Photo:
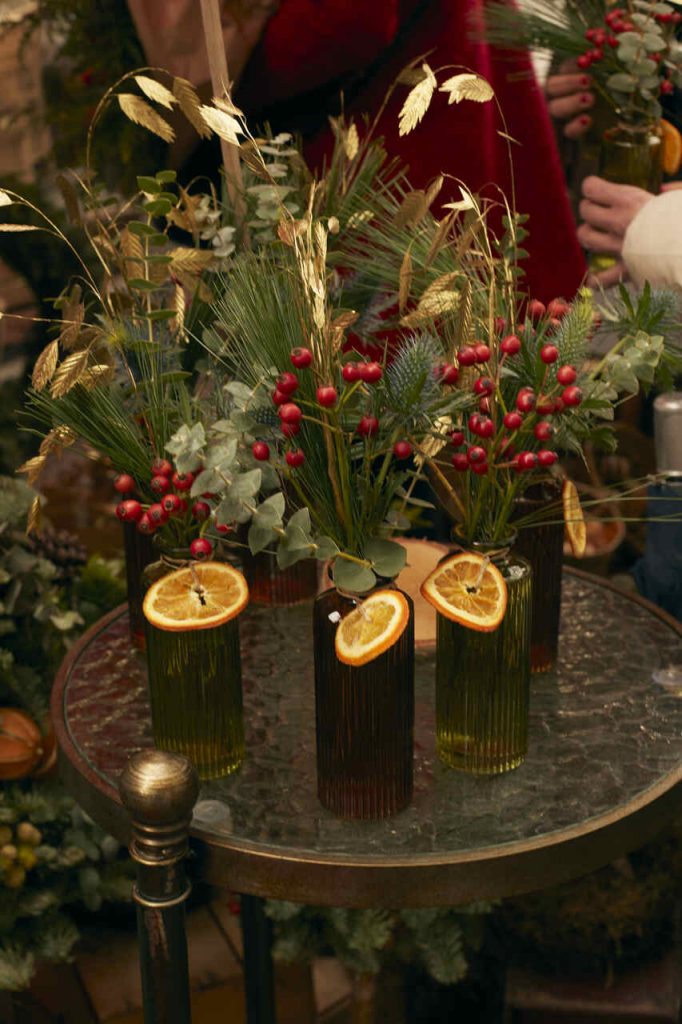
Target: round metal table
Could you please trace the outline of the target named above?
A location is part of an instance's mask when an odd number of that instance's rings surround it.
[[[657,609],[584,573],[565,572],[559,664],[555,671],[532,679],[529,755],[523,766],[508,775],[486,778],[461,775],[442,766],[434,755],[434,651],[418,651],[416,681],[415,794],[412,806],[395,818],[378,822],[340,822],[318,804],[315,789],[314,704],[310,605],[284,609],[250,608],[243,616],[241,634],[248,756],[235,776],[203,784],[191,827],[201,877],[239,892],[308,903],[353,906],[402,906],[452,905],[528,891],[580,875],[648,841],[676,812],[682,800],[682,700],[653,677],[656,671],[682,662],[682,626]],[[118,795],[117,780],[131,754],[152,745],[143,656],[130,650],[125,609],[118,609],[92,627],[64,660],[53,690],[52,707],[64,776],[69,790],[99,824],[126,842],[130,827]]]

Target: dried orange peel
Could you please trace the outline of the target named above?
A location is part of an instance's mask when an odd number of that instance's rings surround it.
[[[579,558],[584,555],[587,541],[587,532],[582,507],[576,486],[571,480],[565,479],[562,486],[562,499],[565,530],[574,557]]]
[[[666,175],[673,176],[678,173],[682,164],[682,136],[679,129],[664,118],[660,123],[662,135],[663,153],[662,157],[663,169]]]
[[[452,556],[440,564],[421,585],[421,594],[441,615],[466,627],[482,632],[492,632],[498,628],[504,617],[507,605],[507,586],[498,568],[485,556],[471,552],[464,552]]]
[[[340,621],[335,636],[335,649],[338,660],[345,664],[353,666],[362,666],[373,660],[390,648],[402,635],[409,621],[409,607],[407,599],[401,592],[394,590],[380,590],[373,593]]]
[[[143,606],[144,615],[150,623],[158,629],[173,632],[207,629],[222,625],[240,613],[248,603],[249,597],[248,585],[243,575],[231,566],[217,562],[203,562],[190,565],[172,572],[153,583],[145,595]]]

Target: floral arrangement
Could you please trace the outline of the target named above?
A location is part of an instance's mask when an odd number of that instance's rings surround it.
[[[561,6],[551,0],[531,0],[520,10],[496,0],[489,0],[486,7],[485,34],[490,41],[504,47],[546,49],[559,56],[575,60],[578,68],[589,71],[594,87],[608,106],[616,110],[619,116],[630,122],[655,121],[661,116],[660,97],[667,95],[682,84],[682,50],[675,31],[682,21],[679,0],[628,0],[620,5],[608,0],[569,0]]]

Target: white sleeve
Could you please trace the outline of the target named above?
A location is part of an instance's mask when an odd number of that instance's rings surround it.
[[[633,282],[641,287],[646,280],[656,287],[673,286],[682,287],[682,188],[661,193],[643,206],[630,224],[624,238],[622,257]]]

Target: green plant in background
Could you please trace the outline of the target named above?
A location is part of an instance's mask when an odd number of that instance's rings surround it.
[[[99,830],[53,779],[26,779],[0,784],[0,988],[17,989],[29,984],[37,958],[66,959],[78,937],[78,928],[64,907],[71,904],[97,910],[105,900],[129,900],[131,879],[128,862],[122,859],[119,844]],[[0,477],[0,706],[19,709],[42,728],[46,743],[54,743],[47,715],[50,690],[57,666],[82,628],[122,601],[125,592],[120,563],[87,557],[74,537],[48,528],[40,539],[26,537],[23,531],[26,515],[36,495],[21,481]],[[6,769],[0,753],[0,778]]]

